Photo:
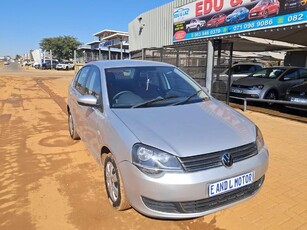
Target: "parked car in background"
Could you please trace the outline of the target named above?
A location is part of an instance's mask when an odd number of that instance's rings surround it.
[[[198,30],[196,31],[200,30],[200,28],[204,27],[206,25],[206,21],[205,20],[193,19],[192,19],[189,24],[186,25],[186,29],[189,33],[191,29],[192,30]]]
[[[294,86],[287,90],[286,99],[287,100],[292,102],[301,103],[301,105],[286,105],[286,107],[294,109],[302,110],[307,111],[307,78],[306,81],[304,83],[297,85]]]
[[[234,81],[247,76],[252,73],[263,68],[264,67],[262,63],[259,63],[253,62],[251,63],[237,63],[232,66],[231,69],[227,69],[220,74],[220,80],[224,80],[227,81],[230,73],[231,71],[232,81]]]
[[[55,69],[58,63],[59,63],[58,60],[54,59],[53,59],[51,64],[51,60],[47,59],[46,59],[44,63],[43,61],[42,64],[41,69]]]
[[[280,8],[280,4],[278,0],[262,0],[258,2],[257,5],[250,10],[248,18],[251,19],[263,18],[267,18],[270,15],[275,14],[273,15],[278,15],[279,13]]]
[[[192,218],[205,215],[237,204],[255,195],[262,185],[268,165],[268,152],[259,129],[248,119],[230,107],[208,95],[205,90],[187,75],[175,66],[159,62],[125,60],[90,62],[79,70],[69,87],[68,100],[68,120],[70,136],[74,139],[81,138],[93,156],[103,169],[104,173],[106,193],[111,204],[116,210],[124,210],[131,206],[143,214],[158,218]]]
[[[231,13],[231,14],[226,17],[226,22],[229,23],[237,23],[242,20],[246,19],[248,17],[249,11],[246,7],[240,7],[236,9]]]
[[[226,15],[221,13],[222,14],[217,14],[212,17],[207,23],[207,27],[217,27],[225,23],[226,17]]]
[[[253,73],[247,77],[234,81],[231,87],[230,95],[232,96],[248,98],[255,98],[276,100],[279,99],[285,99],[286,93],[289,88],[293,86],[302,82],[307,79],[307,68],[295,67],[271,67],[259,70]]]
[[[69,61],[63,61],[61,62],[56,65],[56,69],[59,70],[70,70],[74,69],[74,63]]]

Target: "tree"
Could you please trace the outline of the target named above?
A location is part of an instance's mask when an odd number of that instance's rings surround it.
[[[15,60],[17,60],[21,59],[21,56],[17,54],[15,57]]]
[[[82,44],[75,38],[71,36],[58,36],[60,37],[46,38],[42,39],[40,43],[39,44],[41,49],[44,50],[48,51],[52,51],[53,56],[60,60],[68,60],[73,57],[73,51],[77,49],[77,47]]]

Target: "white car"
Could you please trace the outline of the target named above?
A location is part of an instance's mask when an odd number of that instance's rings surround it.
[[[72,62],[67,61],[63,61],[56,65],[56,69],[59,70],[70,70],[74,69],[74,63]]]
[[[199,29],[203,27],[206,25],[206,21],[205,20],[193,19],[192,19],[189,24],[186,25],[186,29],[188,32],[193,29],[196,29],[197,31],[201,30]]]

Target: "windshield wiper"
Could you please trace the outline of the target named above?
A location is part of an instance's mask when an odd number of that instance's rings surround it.
[[[187,102],[192,98],[196,96],[201,92],[203,91],[201,90],[199,90],[189,96],[183,100],[179,102],[173,104],[171,105],[176,105],[183,104]],[[205,100],[205,98],[200,98],[203,100],[201,101]]]
[[[171,96],[163,98],[164,97],[159,96],[159,97],[152,99],[151,100],[140,103],[133,106],[131,107],[133,108],[137,108],[147,106],[153,104],[157,102],[165,101],[173,98],[177,98],[177,96]]]

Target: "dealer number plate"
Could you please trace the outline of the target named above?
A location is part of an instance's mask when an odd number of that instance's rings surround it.
[[[232,89],[230,90],[234,93],[243,93],[243,90],[237,89]]]
[[[254,182],[254,172],[250,172],[245,174],[234,177],[216,182],[209,185],[209,195],[210,197],[218,195],[222,193],[228,192],[242,187],[250,184]]]
[[[307,99],[299,98],[293,98],[292,96],[291,101],[293,102],[306,103],[307,103]]]

